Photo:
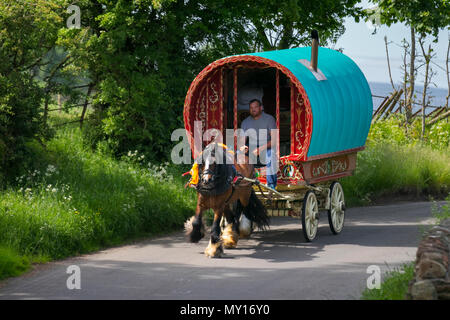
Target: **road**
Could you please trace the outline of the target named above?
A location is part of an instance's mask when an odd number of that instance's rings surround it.
[[[366,269],[371,265],[378,265],[383,273],[415,259],[416,249],[424,226],[433,223],[429,202],[412,202],[389,205],[347,209],[344,230],[338,236],[331,234],[325,211],[321,215],[317,238],[311,243],[306,243],[303,239],[300,220],[288,217],[272,218],[271,228],[267,231],[254,233],[251,239],[240,241],[237,249],[225,250],[225,257],[218,259],[207,259],[203,253],[208,241],[204,239],[198,244],[187,243],[182,232],[178,232],[138,243],[109,249],[95,253],[39,266],[24,276],[0,282],[0,299],[251,299],[359,299],[369,276]],[[69,265],[80,266],[80,289],[69,290],[66,284],[69,276],[66,272]]]

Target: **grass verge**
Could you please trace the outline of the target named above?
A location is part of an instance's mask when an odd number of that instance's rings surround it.
[[[27,257],[19,255],[17,252],[10,248],[4,247],[0,247],[0,280],[8,277],[17,276],[26,271],[31,267],[30,261]]]
[[[405,264],[401,267],[387,273],[383,281],[380,286],[380,289],[366,289],[363,291],[361,299],[366,300],[404,300],[408,289],[409,282],[413,279],[414,275],[414,264],[412,261],[411,263]]]
[[[93,152],[83,145],[81,134],[79,128],[66,126],[59,129],[55,137],[47,145],[47,150],[36,144],[29,147],[35,149],[36,158],[35,167],[17,178],[15,182],[0,193],[0,278],[17,275],[28,269],[30,262],[58,259],[89,252],[105,247],[120,244],[127,240],[159,234],[181,228],[186,218],[192,215],[195,203],[194,191],[183,189],[183,182],[180,176],[181,168],[145,163],[145,157],[130,152],[128,157],[118,160],[100,151]]]
[[[409,284],[414,279],[414,272],[415,262],[410,262],[395,270],[387,273],[384,280],[381,284],[380,289],[366,289],[363,291],[361,299],[366,300],[405,300]],[[431,210],[433,215],[436,219],[436,224],[440,224],[445,219],[450,218],[450,194],[446,198],[446,203],[440,207],[434,202]]]
[[[417,145],[413,146],[370,143],[364,151],[358,153],[357,167],[353,176],[343,178],[341,182],[346,194],[346,201],[349,206],[368,205],[377,199],[381,199],[386,196],[390,197],[406,195],[411,195],[417,198],[431,197],[441,199],[448,195],[450,190],[450,156],[447,152],[431,149],[430,147]]]

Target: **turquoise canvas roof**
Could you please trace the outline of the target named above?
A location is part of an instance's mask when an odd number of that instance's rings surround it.
[[[330,153],[364,146],[367,138],[371,123],[373,106],[370,88],[364,75],[357,65],[347,56],[335,50],[319,47],[318,56],[318,68],[327,79],[319,82],[311,71],[297,60],[305,59],[311,61],[311,47],[297,48],[273,51],[244,54],[263,57],[272,60],[288,68],[297,78],[303,86],[309,99],[311,106],[313,127],[310,145],[307,155],[308,157]]]

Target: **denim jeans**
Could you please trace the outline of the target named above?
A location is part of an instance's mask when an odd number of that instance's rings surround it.
[[[267,149],[266,157],[267,157],[266,175],[267,179],[267,183],[269,187],[275,189],[275,188],[277,184],[277,172],[278,168],[276,168],[276,166],[277,162],[275,158],[276,154],[274,152],[274,156],[272,158],[272,151],[271,149]]]

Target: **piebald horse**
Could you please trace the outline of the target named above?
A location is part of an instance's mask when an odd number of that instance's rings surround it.
[[[214,216],[209,243],[204,253],[208,258],[219,257],[223,254],[223,248],[236,248],[239,237],[244,238],[249,236],[251,232],[250,223],[240,224],[241,214],[243,219],[247,218],[261,230],[269,226],[269,218],[266,210],[262,203],[256,196],[251,184],[247,181],[242,181],[242,177],[254,179],[254,166],[249,163],[247,155],[243,164],[236,161],[235,153],[222,144],[213,142],[204,149],[201,155],[204,160],[201,165],[196,161],[190,173],[192,176],[190,181],[186,185],[191,185],[197,189],[197,205],[195,213],[185,224],[186,233],[190,242],[197,243],[205,234],[204,222],[201,217],[204,211],[210,209],[214,210]],[[222,233],[220,223],[224,215],[228,223]],[[236,170],[234,170],[232,164],[234,164]]]

